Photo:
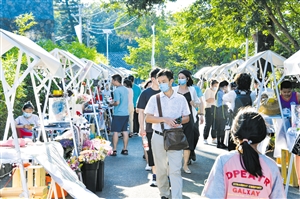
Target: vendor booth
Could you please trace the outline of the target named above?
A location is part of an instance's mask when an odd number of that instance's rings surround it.
[[[286,137],[286,133],[290,125],[290,115],[287,115],[283,112],[280,100],[279,86],[282,81],[285,77],[284,70],[289,71],[284,68],[284,63],[287,59],[271,51],[269,50],[258,53],[250,58],[237,68],[237,73],[241,73],[243,72],[250,73],[255,80],[260,84],[257,102],[260,102],[262,92],[267,86],[269,84],[275,92],[276,97],[279,105],[280,113],[281,114],[269,116],[265,116],[265,120],[271,120],[275,130],[275,145],[273,157],[277,158],[281,158],[281,172],[285,182],[286,186],[286,194],[288,190],[291,172],[295,170],[292,164],[286,165],[286,156],[282,156],[283,152],[288,149]],[[271,75],[272,81],[267,78],[267,71],[268,67],[271,71]],[[283,74],[278,81],[276,78],[276,73]],[[260,107],[260,103],[258,103],[256,107],[258,111]],[[288,172],[286,171],[286,167],[289,167]],[[261,80],[257,77],[260,76]],[[288,175],[285,174],[288,173]]]
[[[290,57],[284,61],[284,75],[287,76],[292,76],[296,77],[299,82],[300,80],[300,51],[298,51]],[[292,142],[288,144],[288,148],[290,153],[290,158],[288,173],[287,180],[288,182],[290,179],[291,175],[293,175],[293,173],[292,166],[290,166],[291,165],[293,165],[293,161],[295,161],[295,167],[298,180],[298,186],[300,186],[300,158],[299,154],[297,154],[291,153],[294,145],[296,144],[295,142],[297,138],[297,136],[295,136],[293,140],[288,140],[288,141]],[[293,128],[298,128],[299,126],[300,125],[296,123],[298,122],[292,121],[292,125],[292,128],[288,130],[290,130]],[[300,136],[300,133],[298,129],[297,135]],[[292,120],[294,119],[295,120],[292,116]],[[294,112],[292,109],[292,113]]]
[[[42,179],[39,184],[30,184],[29,177],[34,174],[30,172],[35,171],[35,177],[42,177],[45,170],[52,176],[51,188],[55,181],[73,197],[99,198],[97,196],[85,188],[84,184],[79,181],[77,176],[70,168],[62,157],[62,148],[59,143],[46,142],[44,143],[32,143],[29,145],[25,145],[23,140],[18,138],[15,125],[13,112],[16,90],[26,76],[30,75],[32,82],[36,103],[41,125],[41,131],[45,141],[48,140],[45,134],[44,123],[44,115],[40,107],[39,92],[44,88],[49,94],[51,82],[54,77],[59,78],[64,78],[64,72],[58,59],[54,57],[46,51],[27,38],[4,30],[0,29],[1,51],[1,57],[13,48],[18,48],[18,59],[16,66],[15,80],[11,85],[7,82],[5,70],[1,58],[0,65],[0,78],[2,85],[8,113],[7,126],[4,136],[4,140],[1,143],[1,154],[0,163],[13,163],[18,165],[21,184],[21,187],[3,188],[1,191],[1,197],[6,196],[2,194],[17,194],[17,197],[32,198],[32,193],[36,194],[39,188],[41,196],[44,196],[47,187]],[[24,169],[24,163],[30,159],[42,166],[41,169],[33,168],[33,170],[28,168]],[[22,73],[20,68],[23,57],[26,61],[27,68]],[[11,128],[13,139],[7,140],[9,127]],[[58,193],[54,190],[56,198]],[[26,170],[27,175],[24,174]]]
[[[239,60],[235,60],[225,65],[219,70],[218,71],[215,75],[215,79],[220,80],[228,80],[229,82],[233,81],[235,75],[238,67],[243,63],[244,63],[244,60],[238,59]]]

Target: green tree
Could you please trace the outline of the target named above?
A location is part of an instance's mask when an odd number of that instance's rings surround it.
[[[74,27],[79,23],[75,21],[74,16],[78,15],[79,10],[79,6],[80,0],[54,0],[53,2],[54,8],[55,28],[55,35],[64,38],[64,40],[69,41],[74,41],[76,37],[76,35]]]
[[[178,1],[176,0],[135,0],[110,0],[110,6],[120,8],[118,7],[122,6],[124,3],[129,13],[138,14],[141,16],[144,14],[146,14],[152,12],[153,10],[154,9],[159,6],[164,6],[165,3],[169,1],[172,2]]]
[[[14,31],[14,33],[21,35],[23,35],[24,36],[26,31],[30,29],[32,29],[30,28],[37,24],[37,22],[35,22],[35,19],[32,13],[25,13],[27,14],[23,14],[16,17],[15,22],[18,29],[19,30]]]
[[[260,45],[265,45],[264,48],[271,49],[276,51],[280,50],[280,54],[288,55],[299,49],[299,26],[297,22],[299,20],[300,2],[296,0],[286,1],[288,0],[254,0],[248,1],[244,0],[240,1],[230,0],[225,1],[221,0],[197,0],[197,2],[192,6],[190,19],[195,21],[191,25],[191,29],[198,27],[199,31],[196,35],[198,40],[206,41],[207,45],[215,49],[219,47],[237,48],[244,42],[246,38],[251,38],[254,33],[259,32],[261,37],[265,39],[258,44]]]

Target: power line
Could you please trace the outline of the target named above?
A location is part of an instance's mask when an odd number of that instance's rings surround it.
[[[137,17],[134,17],[130,19],[126,22],[115,28],[109,30],[116,30],[127,26],[131,23],[137,19]],[[104,34],[103,31],[103,29],[101,29],[101,32],[98,32],[97,30],[97,32],[94,30],[91,29],[89,30],[88,31],[95,34]]]
[[[115,22],[115,20],[120,16],[117,16],[111,19],[108,20],[110,21],[104,22],[93,22],[90,24],[97,26],[97,25],[106,24],[110,24]],[[121,14],[120,17],[121,15],[120,19],[124,18],[127,14]]]

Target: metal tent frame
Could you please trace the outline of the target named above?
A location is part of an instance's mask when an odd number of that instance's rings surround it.
[[[15,149],[17,153],[18,159],[18,163],[20,167],[20,172],[22,183],[23,191],[22,195],[26,198],[29,198],[29,193],[24,172],[24,168],[17,136],[16,127],[14,120],[13,107],[16,95],[16,91],[24,79],[29,75],[30,75],[33,84],[34,96],[36,101],[39,117],[42,123],[44,118],[40,106],[39,96],[40,86],[38,89],[35,77],[40,81],[41,85],[46,83],[49,79],[50,82],[54,76],[61,77],[63,74],[61,66],[58,60],[57,60],[46,51],[42,48],[29,39],[23,36],[17,35],[7,31],[0,29],[1,51],[1,57],[7,52],[14,47],[18,48],[19,52],[18,59],[16,66],[16,73],[14,81],[11,86],[7,81],[5,75],[5,71],[2,65],[2,58],[0,61],[0,79],[2,83],[8,115],[4,136],[4,140],[7,140],[8,133],[9,127],[11,127]],[[20,75],[20,69],[23,55],[26,57],[27,67],[24,72]],[[48,75],[46,77],[43,81],[37,74],[39,69]],[[42,132],[45,140],[47,141],[45,131],[43,125],[41,125]]]

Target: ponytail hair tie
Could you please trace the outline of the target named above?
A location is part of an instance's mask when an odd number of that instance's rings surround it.
[[[252,142],[253,141],[246,139],[241,140],[244,142],[246,142],[250,145]]]

